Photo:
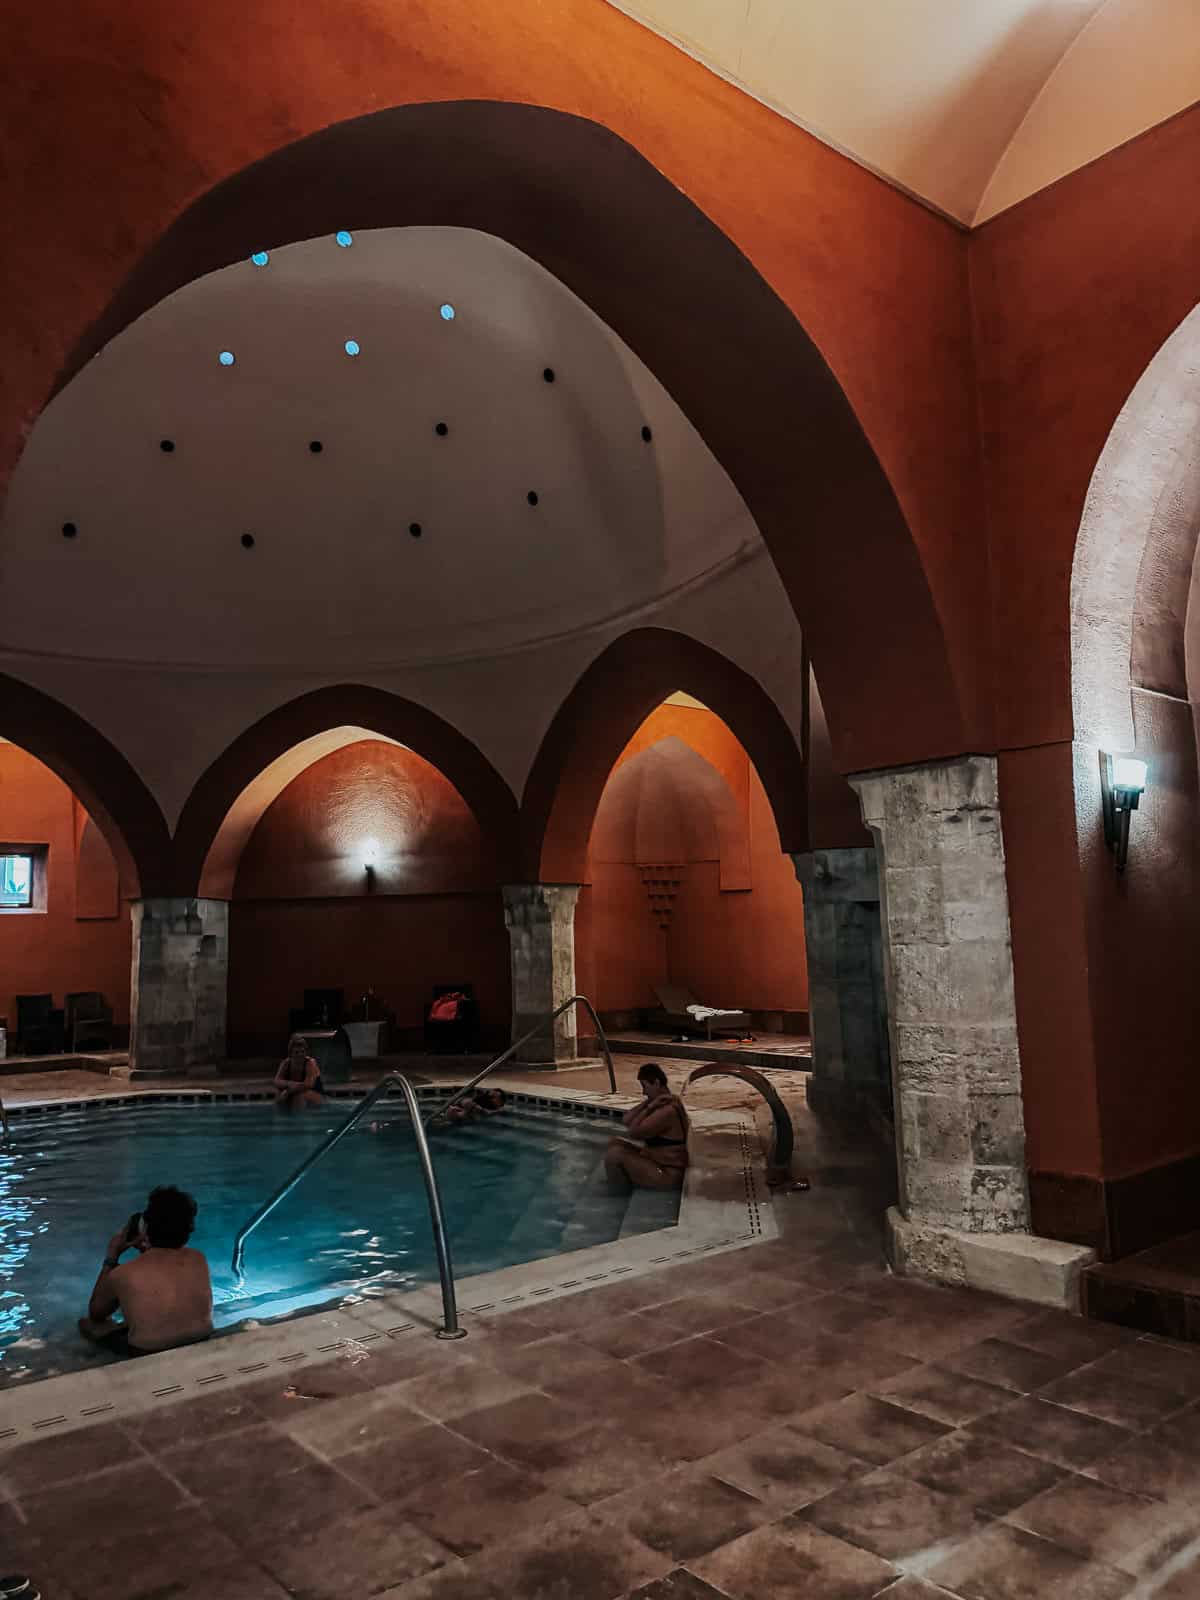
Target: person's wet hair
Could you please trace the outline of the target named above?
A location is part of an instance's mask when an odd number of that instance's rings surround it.
[[[650,1083],[669,1088],[667,1077],[660,1065],[650,1063],[642,1066],[639,1070],[637,1076],[639,1081],[643,1083]]]
[[[146,1233],[152,1247],[179,1248],[186,1244],[194,1229],[197,1210],[197,1204],[191,1195],[174,1186],[158,1186],[151,1192],[143,1218]]]

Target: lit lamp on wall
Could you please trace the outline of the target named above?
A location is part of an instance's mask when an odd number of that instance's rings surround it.
[[[369,885],[373,883],[375,872],[380,856],[380,848],[378,842],[374,839],[366,839],[360,847],[360,857],[366,876]]]
[[[1146,761],[1101,751],[1100,760],[1104,828],[1106,845],[1115,855],[1116,871],[1123,872],[1126,866],[1131,812],[1138,809],[1140,798],[1146,787],[1148,770]]]

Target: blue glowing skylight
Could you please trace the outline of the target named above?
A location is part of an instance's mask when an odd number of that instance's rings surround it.
[[[337,245],[343,248],[349,248],[353,243],[353,236],[348,230],[339,230],[335,236]]]
[[[344,345],[345,353],[351,357],[359,355],[361,346],[358,341],[353,339],[347,339]]]
[[[448,303],[445,303],[440,306],[440,314],[443,319],[447,321],[453,321],[456,314],[454,306]]]
[[[228,350],[224,350],[219,353],[218,359],[220,364],[225,367],[231,367],[235,362],[235,356],[233,352]]]
[[[252,263],[257,267],[263,267],[267,265],[269,260],[269,253],[264,250],[259,250],[252,253],[250,258]]]

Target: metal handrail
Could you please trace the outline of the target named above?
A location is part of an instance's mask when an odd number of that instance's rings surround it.
[[[8,1114],[3,1101],[0,1097],[0,1129],[2,1129],[4,1141],[6,1145],[10,1142],[10,1128]]]
[[[615,1093],[617,1088],[611,1051],[600,1019],[590,1000],[581,995],[573,995],[566,1000],[547,1018],[541,1019],[537,1024],[482,1070],[426,1119],[427,1125],[444,1119],[451,1108],[471,1093],[488,1075],[508,1061],[525,1045],[548,1026],[552,1028],[558,1017],[574,1005],[583,1005],[593,1021],[610,1080],[610,1092]]]
[[[457,1339],[467,1334],[458,1323],[452,1263],[436,1176],[415,1092],[409,1080],[400,1072],[391,1072],[358,1103],[345,1121],[322,1142],[241,1228],[234,1242],[231,1265],[238,1287],[244,1283],[244,1251],[247,1238],[290,1192],[314,1165],[348,1134],[364,1113],[384,1097],[393,1084],[399,1086],[405,1099],[412,1123],[426,1189],[441,1284],[444,1326],[436,1332],[438,1338]]]

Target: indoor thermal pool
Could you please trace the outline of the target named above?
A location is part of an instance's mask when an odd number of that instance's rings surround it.
[[[160,1182],[190,1190],[200,1206],[194,1244],[206,1253],[212,1270],[217,1329],[394,1292],[437,1277],[429,1214],[409,1119],[402,1102],[390,1099],[373,1109],[259,1226],[246,1245],[244,1285],[236,1289],[229,1262],[234,1236],[255,1210],[351,1109],[343,1100],[315,1112],[286,1114],[261,1101],[76,1106],[13,1118],[10,1146],[0,1151],[0,1382],[51,1375],[108,1359],[82,1342],[76,1331],[109,1238]],[[635,1205],[606,1191],[600,1158],[615,1123],[522,1106],[484,1123],[430,1132],[457,1278],[600,1243],[677,1222],[679,1195],[638,1193]]]

